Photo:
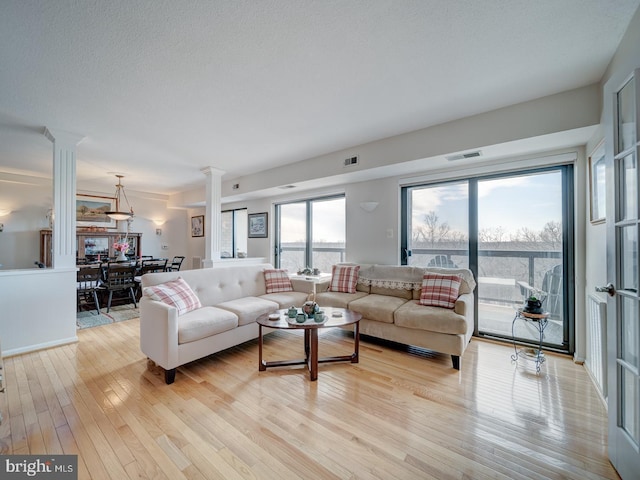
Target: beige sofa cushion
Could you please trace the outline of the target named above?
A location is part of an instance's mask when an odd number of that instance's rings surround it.
[[[340,308],[348,308],[350,302],[366,296],[368,293],[356,291],[357,292],[352,294],[340,292],[327,292],[317,293],[315,301],[320,306],[328,306]]]
[[[415,300],[411,300],[399,307],[394,313],[394,324],[400,327],[431,331],[449,334],[465,334],[467,331],[467,323],[464,316],[457,314],[453,309],[446,309],[439,307],[425,306],[421,305]]]
[[[216,305],[216,307],[230,311],[237,315],[238,319],[238,326],[242,326],[256,321],[260,315],[272,313],[280,308],[278,303],[263,298],[253,297],[244,297],[238,299],[220,303]]]
[[[238,317],[232,312],[214,307],[203,307],[187,313],[178,317],[178,344],[185,344],[229,330],[236,328],[238,325]]]
[[[371,294],[367,296],[353,301],[349,303],[349,309],[362,314],[364,318],[387,323],[394,323],[394,312],[402,305],[408,301],[406,299],[395,297],[375,294]]]
[[[296,291],[290,292],[283,292],[267,294],[260,296],[260,298],[274,302],[276,302],[279,306],[279,308],[287,308],[291,306],[299,307],[306,301],[309,295],[308,293]]]

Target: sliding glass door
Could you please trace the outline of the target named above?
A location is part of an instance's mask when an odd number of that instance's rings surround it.
[[[572,244],[572,166],[560,166],[541,170],[466,179],[455,182],[404,187],[402,191],[403,221],[401,262],[408,265],[471,268],[478,283],[476,294],[476,335],[511,339],[515,308],[523,304],[525,297],[533,293],[546,297],[542,306],[551,314],[544,341],[547,347],[571,352],[572,308],[573,263],[566,246]],[[522,342],[534,341],[539,333],[528,329],[524,321],[514,334]]]
[[[565,310],[563,250],[565,231],[563,212],[563,169],[544,172],[506,176],[478,181],[477,215],[478,221],[478,265],[477,269],[478,291],[478,332],[483,334],[511,337],[514,308],[522,305],[525,297],[532,295],[543,298],[543,307],[551,314],[549,323],[545,331],[545,344],[566,350],[567,342],[565,335]],[[536,340],[539,336],[538,331],[525,322],[517,322],[515,336],[525,340]]]

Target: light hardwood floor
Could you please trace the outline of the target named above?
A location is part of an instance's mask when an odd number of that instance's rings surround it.
[[[190,479],[445,479],[618,478],[606,457],[606,412],[585,370],[564,356],[548,355],[539,377],[532,366],[513,366],[510,347],[474,339],[463,357],[461,373],[452,369],[449,356],[413,351],[403,351],[363,340],[359,364],[340,363],[320,365],[318,382],[309,382],[306,372],[296,367],[258,371],[256,340],[180,368],[173,385],[164,385],[162,372],[149,364],[139,349],[138,319],[80,331],[80,343],[5,359],[7,391],[0,399],[4,420],[0,428],[2,454],[79,454],[79,479],[127,478]],[[265,338],[266,359],[298,358],[302,350],[302,338],[291,332],[277,332]],[[333,329],[320,337],[321,355],[346,354],[353,346],[348,332]]]

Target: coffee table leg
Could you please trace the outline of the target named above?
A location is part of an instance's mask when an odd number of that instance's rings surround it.
[[[351,363],[359,363],[359,321],[355,323],[354,330],[354,353],[352,356]]]
[[[310,329],[305,329],[305,333],[308,331],[310,334],[310,350],[311,355],[309,367],[310,373],[310,381],[317,381],[318,371],[318,328],[312,328]]]
[[[262,325],[259,325],[259,371],[264,371],[266,370],[266,366],[264,362],[263,361],[263,340],[262,329]]]
[[[305,360],[308,364],[309,361],[310,355],[310,329],[305,327],[304,332],[304,344],[305,356]]]

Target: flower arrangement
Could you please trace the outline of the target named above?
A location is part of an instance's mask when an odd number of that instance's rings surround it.
[[[113,245],[113,249],[119,252],[127,252],[130,246],[126,241],[124,242],[115,242]]]

